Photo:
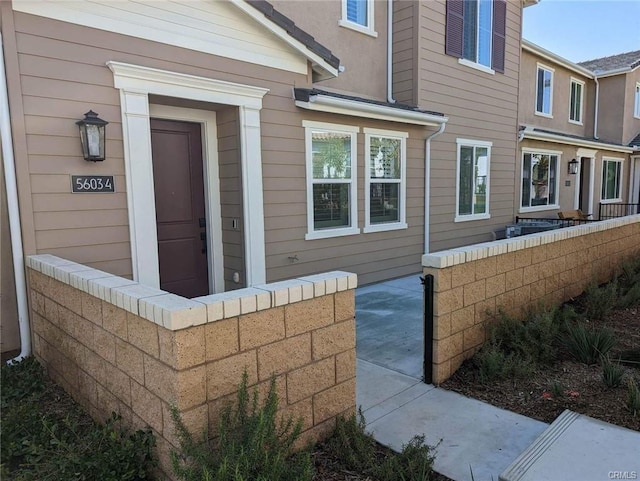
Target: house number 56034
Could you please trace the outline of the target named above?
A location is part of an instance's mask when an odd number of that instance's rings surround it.
[[[72,193],[111,193],[115,192],[114,180],[114,176],[88,176],[72,175]]]

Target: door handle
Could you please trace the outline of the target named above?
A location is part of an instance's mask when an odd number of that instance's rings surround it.
[[[207,253],[206,232],[201,232],[200,234],[200,238],[202,242],[202,248],[201,252],[204,254],[206,254]]]

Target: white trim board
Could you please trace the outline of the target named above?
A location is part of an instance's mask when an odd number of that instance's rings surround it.
[[[116,62],[106,62],[114,76],[114,86],[120,90],[126,179],[134,281],[154,287],[159,287],[159,276],[155,204],[151,148],[149,94],[239,106],[239,117],[241,165],[243,186],[243,205],[245,241],[246,282],[248,286],[266,283],[261,146],[260,113],[262,98],[267,93],[267,89]]]

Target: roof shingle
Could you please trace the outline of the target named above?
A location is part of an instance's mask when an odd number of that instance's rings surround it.
[[[592,71],[595,73],[615,70],[626,67],[632,69],[640,65],[640,50],[636,50],[611,56],[580,62],[577,64]]]

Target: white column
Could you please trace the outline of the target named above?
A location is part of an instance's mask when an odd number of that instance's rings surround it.
[[[133,270],[133,279],[141,284],[156,288],[160,287],[155,201],[149,111],[148,94],[122,89],[121,96],[124,152],[131,247]]]
[[[246,281],[247,287],[266,283],[265,239],[261,148],[260,109],[241,105],[239,108],[242,180],[243,192],[244,233],[245,251]]]

